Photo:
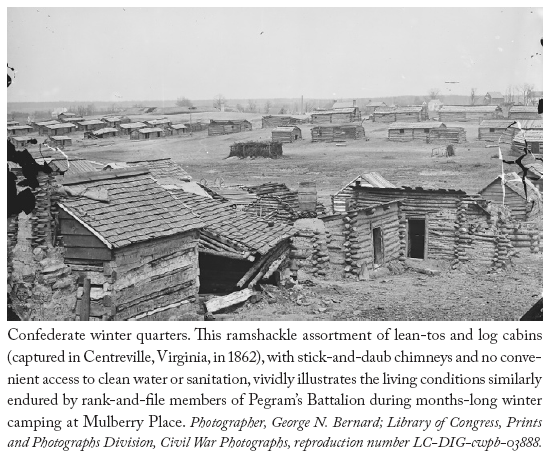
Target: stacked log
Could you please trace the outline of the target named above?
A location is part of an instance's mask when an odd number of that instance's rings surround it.
[[[501,227],[502,233],[507,235],[512,246],[516,249],[523,251],[528,251],[532,253],[539,253],[542,249],[542,235],[537,229],[521,228],[512,224]]]
[[[399,219],[398,233],[399,239],[399,255],[398,260],[403,263],[406,259],[407,253],[406,254],[407,238],[407,227],[406,218],[402,214]]]
[[[326,265],[329,260],[328,248],[327,247],[326,238],[321,236],[321,232],[317,230],[313,233],[312,244],[312,273],[317,276],[326,276]]]
[[[446,144],[455,143],[457,144],[466,142],[466,133],[464,128],[458,127],[456,128],[436,128],[430,130],[429,135],[427,139],[427,143],[438,144]]]
[[[51,224],[52,216],[50,212],[51,206],[50,200],[51,194],[51,185],[53,178],[43,173],[39,173],[38,180],[39,187],[34,192],[36,201],[35,206],[30,219],[32,224],[32,240],[31,244],[32,248],[39,247],[43,249],[52,244],[51,232]]]
[[[344,276],[347,278],[357,278],[360,272],[360,268],[361,260],[359,235],[357,226],[358,222],[358,213],[355,209],[349,212],[348,212],[346,217],[344,217],[344,230],[343,232],[345,237],[344,250],[345,259]]]
[[[7,233],[8,237],[7,244],[7,264],[8,274],[11,275],[13,268],[13,250],[17,244],[18,224],[18,215],[8,217],[7,224]]]

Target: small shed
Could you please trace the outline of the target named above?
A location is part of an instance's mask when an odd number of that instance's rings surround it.
[[[7,125],[8,127],[11,126],[15,126],[19,125],[19,122],[17,121],[7,121]]]
[[[47,141],[48,145],[52,146],[53,147],[63,147],[72,146],[72,141],[71,137],[60,135],[54,135],[49,137]]]
[[[178,124],[171,124],[170,129],[171,135],[186,135],[191,133],[191,130],[189,125],[184,123],[180,123]]]
[[[97,130],[91,132],[91,133],[94,137],[99,138],[103,138],[114,137],[119,135],[119,130],[115,128],[111,128],[107,127]]]
[[[365,138],[365,130],[361,124],[339,125],[330,124],[328,125],[319,125],[311,129],[312,142],[333,142],[349,140],[355,140]]]
[[[279,127],[275,128],[272,132],[272,139],[274,142],[289,143],[302,139],[301,129],[295,126],[290,126],[286,127]]]
[[[133,123],[124,123],[120,124],[120,131],[121,135],[129,135],[135,130],[141,129],[147,127],[144,123],[140,122],[135,122]]]
[[[106,123],[104,121],[97,119],[93,120],[90,120],[78,122],[78,124],[83,131],[93,131],[101,129],[105,127],[106,127]]]
[[[32,138],[28,136],[15,136],[9,138],[11,143],[17,148],[25,148],[29,143]]]
[[[92,285],[90,315],[96,317],[107,316],[114,320],[165,320],[170,318],[183,319],[187,315],[197,319],[200,311],[198,303],[198,256],[199,230],[204,226],[198,216],[171,195],[154,180],[145,168],[129,168],[107,172],[87,173],[59,179],[69,196],[61,200],[59,217],[60,225],[59,231],[65,248],[65,261],[81,278],[89,278]],[[77,311],[81,304],[80,298],[77,302]]]
[[[502,93],[497,91],[498,92],[493,92],[489,91],[491,92],[487,92],[484,98],[484,104],[487,105],[503,105],[505,101],[505,99]]]
[[[366,115],[370,115],[376,111],[380,109],[383,109],[387,106],[385,102],[377,101],[369,101],[366,105],[363,110]]]
[[[150,128],[146,127],[141,129],[135,130],[131,132],[130,137],[133,140],[144,140],[165,137],[165,130],[159,127],[157,128]]]
[[[131,122],[130,118],[129,118],[125,116],[107,116],[100,119],[106,123],[106,127],[115,128],[119,128],[121,124],[129,123]]]
[[[71,118],[66,118],[69,120],[64,122],[69,122],[75,124],[76,128],[76,130],[83,130],[83,129],[78,123],[86,121],[86,119],[82,117],[75,117]]]
[[[50,125],[59,124],[59,120],[49,120],[45,121],[33,122],[32,125],[34,128],[38,133],[38,135],[46,135],[47,131],[46,126]]]
[[[213,136],[230,134],[235,133],[252,130],[252,125],[249,121],[245,120],[210,120],[210,123],[208,127],[208,136]]]
[[[8,124],[7,129],[7,135],[10,136],[25,136],[25,135],[30,133],[34,130],[32,126],[26,125],[15,125],[9,126]]]
[[[76,131],[76,126],[71,123],[63,123],[59,124],[53,124],[45,126],[46,134],[51,137],[56,136],[67,134]]]
[[[313,124],[338,123],[342,123],[361,122],[361,113],[358,107],[349,107],[347,108],[334,108],[330,110],[326,110],[314,111],[311,115],[311,121]]]
[[[155,119],[153,120],[148,120],[144,121],[147,126],[151,127],[168,128],[172,122],[168,119]]]
[[[516,129],[515,125],[509,120],[482,120],[478,128],[478,139],[484,141],[510,143]]]
[[[392,188],[397,187],[384,178],[377,172],[363,172],[340,189],[336,194],[332,196],[332,207],[334,213],[345,212],[349,210],[350,203],[354,194],[354,187],[359,185],[365,187]]]
[[[502,116],[502,109],[496,105],[482,105],[478,106],[466,105],[465,106],[459,105],[446,105],[441,107],[438,113],[439,115],[439,121],[445,122],[454,121],[479,121],[487,119],[496,119]]]
[[[446,128],[445,124],[441,122],[421,122],[419,123],[397,123],[391,124],[388,128],[388,140],[393,141],[398,141],[403,142],[417,140],[428,141],[431,130],[438,128]]]
[[[542,115],[538,113],[538,106],[514,106],[509,109],[508,114],[508,118],[513,120],[518,119],[542,119]]]
[[[542,197],[539,191],[530,180],[525,180],[527,187],[527,194],[526,196],[523,180],[517,173],[512,172],[505,174],[504,185],[504,205],[510,209],[512,217],[518,221],[528,221],[535,209],[537,213],[542,205]],[[493,202],[498,205],[503,204],[503,193],[502,178],[499,176],[492,181],[478,193],[484,198]]]
[[[512,151],[518,153],[523,153],[527,142],[527,147],[529,152],[536,156],[543,156],[543,130],[527,130],[519,133],[513,138],[512,145]]]
[[[269,128],[280,127],[293,126],[307,122],[308,116],[292,115],[267,115],[262,117],[262,128]]]
[[[422,105],[420,106],[410,106],[380,109],[375,111],[373,114],[373,122],[384,122],[388,123],[395,122],[421,122],[428,119],[427,105]]]

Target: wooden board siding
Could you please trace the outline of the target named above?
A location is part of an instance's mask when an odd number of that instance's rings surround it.
[[[502,143],[510,144],[514,134],[515,129],[511,128],[502,128],[494,127],[486,126],[488,127],[480,126],[478,129],[478,140],[496,142],[500,141]]]
[[[526,200],[510,189],[506,187],[505,190],[505,205],[510,208],[512,216],[519,221],[525,221],[527,217],[526,206]],[[501,182],[497,181],[493,183],[480,193],[485,199],[493,202],[501,206],[503,199]]]
[[[332,142],[338,140],[353,140],[360,139],[365,137],[365,132],[363,127],[359,125],[345,126],[330,125],[326,126],[317,126],[311,129],[312,138],[312,142]]]
[[[246,121],[230,123],[224,123],[212,121],[211,122],[208,127],[208,136],[226,135],[229,134],[252,130],[252,126],[250,122]]]
[[[466,133],[464,128],[459,128],[452,127],[448,128],[441,128],[431,129],[428,136],[427,141],[428,143],[437,144],[444,144],[455,143],[457,144],[466,142]]]
[[[481,112],[475,111],[471,112],[465,111],[450,112],[444,111],[439,111],[439,121],[443,122],[454,121],[462,122],[473,121],[489,120],[493,119],[497,119],[497,112]]]
[[[297,127],[291,130],[285,131],[280,131],[276,130],[272,131],[272,141],[276,142],[287,143],[291,143],[298,140],[301,140],[302,138],[301,130]],[[297,136],[297,139],[294,138]]]
[[[417,128],[419,127],[411,128],[391,128],[391,126],[388,130],[388,140],[393,141],[407,142],[408,141],[419,140],[427,142],[430,136],[430,132],[434,129],[432,128]]]
[[[112,300],[116,307],[115,320],[125,320],[156,309],[178,305],[186,301],[192,302],[196,300],[199,286],[198,255],[199,231],[193,230],[188,232],[128,246],[115,250],[114,255],[116,278],[112,288]]]

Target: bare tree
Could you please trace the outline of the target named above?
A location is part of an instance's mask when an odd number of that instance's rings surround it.
[[[437,99],[438,96],[440,92],[441,91],[437,88],[431,88],[428,93],[430,100],[434,100]]]
[[[189,99],[184,96],[182,96],[176,99],[176,106],[181,107],[189,107],[193,106],[193,104]]]
[[[273,105],[271,101],[269,100],[268,99],[265,103],[264,108],[264,112],[267,114],[269,114],[269,111],[270,109]]]
[[[251,99],[248,100],[247,111],[254,113],[255,111],[256,113],[257,106],[255,101]]]
[[[223,94],[216,94],[218,95],[214,96],[213,103],[214,108],[221,109],[222,105],[226,104],[226,100]]]
[[[477,88],[471,88],[470,99],[470,105],[475,105],[477,93]]]
[[[236,106],[237,111],[240,112],[244,112],[244,108],[239,102]]]
[[[521,88],[521,92],[523,97],[523,101],[524,105],[532,104],[531,103],[531,94],[534,88],[534,85],[529,83],[524,83]]]
[[[309,112],[313,110],[314,104],[310,101],[305,101],[304,104],[304,108],[305,112]]]
[[[514,91],[512,85],[508,85],[505,92],[505,103],[508,104],[512,104],[514,101]]]

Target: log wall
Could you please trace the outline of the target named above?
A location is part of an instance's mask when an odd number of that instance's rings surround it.
[[[513,218],[519,221],[525,221],[527,218],[527,204],[526,200],[513,191],[508,188],[505,188],[505,205],[510,209]],[[503,197],[502,188],[500,181],[496,181],[480,193],[484,198],[493,202],[498,205],[502,204]]]

